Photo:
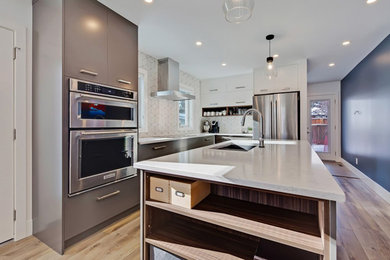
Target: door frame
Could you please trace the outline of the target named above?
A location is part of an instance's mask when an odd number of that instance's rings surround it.
[[[16,52],[16,58],[14,61],[14,82],[13,86],[14,98],[14,107],[13,111],[14,117],[14,129],[16,129],[16,139],[14,143],[14,208],[16,211],[16,219],[14,222],[14,241],[19,240],[32,234],[32,180],[31,176],[32,132],[32,96],[31,87],[32,83],[31,72],[32,68],[31,64],[32,50],[32,42],[30,39],[27,45],[27,38],[31,39],[32,35],[25,27],[4,21],[0,18],[0,27],[14,32],[14,47],[17,47]]]
[[[330,142],[330,146],[331,150],[327,153],[318,153],[318,155],[322,160],[326,160],[337,161],[339,157],[339,138],[337,130],[339,129],[339,112],[340,114],[338,103],[338,96],[333,93],[328,93],[324,94],[314,94],[308,96],[307,109],[307,117],[308,121],[307,130],[307,137],[310,144],[311,140],[311,100],[325,100],[330,99],[331,102],[330,107],[331,108],[330,113]]]

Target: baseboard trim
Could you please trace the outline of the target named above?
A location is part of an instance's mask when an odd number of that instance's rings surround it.
[[[385,189],[366,175],[347,161],[345,159],[341,158],[341,163],[350,170],[357,175],[358,175],[361,180],[365,183],[375,192],[386,201],[390,204],[390,192]]]

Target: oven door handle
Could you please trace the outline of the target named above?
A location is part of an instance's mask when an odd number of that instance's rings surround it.
[[[93,99],[97,100],[110,101],[114,102],[128,105],[128,103],[134,104],[138,102],[132,100],[122,99],[112,98],[104,96],[95,95],[81,94],[77,93],[76,97],[74,98],[77,100],[82,100]]]
[[[119,131],[81,131],[81,135],[100,135],[113,134],[117,134],[119,136],[125,136],[127,135],[135,137],[137,133],[136,131],[125,131],[127,132]]]

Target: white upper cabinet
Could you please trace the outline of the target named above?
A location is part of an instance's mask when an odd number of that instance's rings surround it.
[[[253,90],[252,83],[253,78],[252,74],[243,75],[228,77],[205,80],[202,81],[201,92],[201,99],[202,107],[216,107],[239,106],[245,106],[252,105]]]
[[[279,92],[283,92],[294,91],[299,90],[299,76],[298,67],[297,63],[292,65],[277,67],[277,73],[278,71],[277,77],[270,79],[266,78],[266,73],[264,69],[254,69],[254,94],[263,94]]]

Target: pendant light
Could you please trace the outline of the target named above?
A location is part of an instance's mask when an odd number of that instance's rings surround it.
[[[254,7],[254,0],[225,0],[223,4],[223,9],[225,16],[225,18],[228,22],[233,23],[240,23],[245,21],[249,19],[252,15]]]
[[[274,38],[274,35],[272,34],[266,36],[266,40],[268,40],[269,44],[269,54],[267,58],[266,59],[267,65],[266,74],[267,78],[271,80],[273,78],[277,77],[277,70],[275,67],[274,63],[274,59],[272,55],[271,54],[271,42]]]

